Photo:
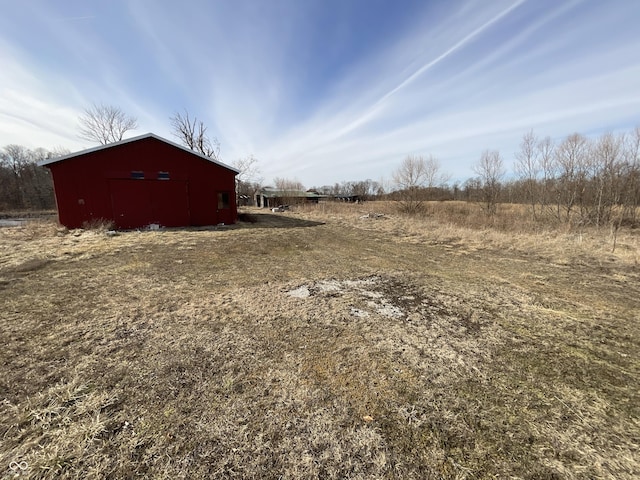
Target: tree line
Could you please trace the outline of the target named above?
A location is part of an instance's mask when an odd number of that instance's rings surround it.
[[[439,173],[441,165],[432,157],[408,156],[393,173],[392,191],[386,196],[397,201],[401,210],[410,213],[420,212],[427,200],[464,200],[478,203],[488,215],[494,215],[500,203],[514,203],[527,204],[533,219],[552,219],[560,223],[601,226],[608,225],[637,224],[639,220],[640,194],[640,126],[631,131],[618,134],[606,133],[592,140],[577,132],[556,142],[549,137],[540,138],[532,130],[523,136],[519,149],[515,154],[512,175],[508,177],[504,159],[498,150],[485,150],[473,167],[475,175],[464,182],[449,185],[442,181],[446,176]]]
[[[549,137],[540,138],[532,130],[523,135],[509,177],[502,154],[496,150],[485,150],[473,167],[475,175],[462,183],[449,184],[449,175],[443,172],[439,161],[433,156],[407,156],[393,172],[389,182],[368,180],[343,182],[309,189],[320,194],[335,197],[356,197],[360,200],[387,199],[396,201],[401,211],[412,214],[422,212],[428,200],[462,200],[478,203],[489,217],[495,214],[500,203],[516,203],[527,204],[533,219],[552,219],[558,222],[600,226],[629,224],[634,226],[640,221],[640,126],[630,131],[619,134],[606,133],[592,140],[577,132],[555,141]],[[69,153],[65,150],[30,149],[20,145],[7,145],[0,150],[0,210],[52,209],[56,206],[49,170],[38,166],[39,161]],[[104,145],[122,140],[127,131],[137,128],[137,120],[117,107],[94,104],[80,115],[79,137]],[[205,124],[185,111],[169,117],[172,133],[182,144],[200,154],[219,160],[220,145],[216,138],[209,138]],[[255,193],[262,187],[263,181],[257,159],[251,154],[230,164],[240,171],[237,177],[237,192],[242,204],[251,204]],[[277,189],[301,191],[306,188],[298,181],[278,177],[274,182]]]
[[[528,204],[533,219],[550,218],[562,223],[600,226],[607,225],[636,224],[638,220],[638,208],[640,204],[640,126],[631,131],[619,134],[606,133],[590,140],[577,132],[555,142],[549,137],[539,138],[532,130],[523,136],[519,150],[515,152],[514,175],[510,181],[504,181],[505,171],[500,155],[495,151],[490,159],[484,158],[478,166],[479,175],[467,181],[463,188],[468,199],[481,201],[489,213],[495,212],[495,206],[500,202]]]
[[[49,210],[55,208],[55,200],[53,190],[53,185],[49,170],[38,165],[40,161],[65,154],[70,152],[60,149],[50,151],[43,148],[30,149],[24,146],[11,144],[0,148],[0,211],[17,210]]]
[[[382,182],[375,181],[367,178],[366,180],[337,182],[333,185],[326,185],[319,187],[312,187],[310,190],[317,192],[319,194],[339,198],[356,197],[362,201],[367,201],[382,196],[385,190]]]

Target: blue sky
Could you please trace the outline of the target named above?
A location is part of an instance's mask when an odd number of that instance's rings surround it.
[[[628,131],[640,124],[640,0],[437,0],[433,1],[331,0],[55,0],[0,0],[0,146],[15,143],[33,147],[65,147],[73,151],[94,146],[78,138],[78,115],[93,102],[115,105],[138,118],[139,128],[128,136],[152,132],[172,140],[169,116],[185,109],[202,120],[221,145],[221,157],[226,164],[252,153],[258,159],[266,184],[276,176],[297,179],[308,187],[344,181],[387,178],[406,155],[434,155],[454,181],[467,179],[484,149],[499,149],[509,167],[524,133],[532,129],[539,135],[560,139],[576,131],[592,137],[606,131]]]

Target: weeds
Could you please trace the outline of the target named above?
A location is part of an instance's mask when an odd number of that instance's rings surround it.
[[[98,232],[104,232],[113,230],[115,227],[115,223],[111,220],[106,219],[102,218],[92,219],[93,220],[83,222],[82,227],[85,230],[90,230]]]

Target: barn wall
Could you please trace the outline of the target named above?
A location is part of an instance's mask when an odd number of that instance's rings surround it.
[[[92,152],[48,165],[53,175],[60,223],[70,228],[80,228],[84,222],[100,218],[114,221],[118,228],[134,228],[156,223],[166,226],[209,225],[221,223],[235,223],[237,215],[235,201],[235,177],[234,172],[154,138],[146,138]],[[218,199],[220,192],[224,192],[229,201],[228,208],[219,208]],[[144,179],[134,179],[131,174],[135,172],[143,172]],[[168,179],[158,179],[159,172],[168,172]]]

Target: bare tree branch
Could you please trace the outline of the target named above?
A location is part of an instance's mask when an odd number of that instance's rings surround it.
[[[261,175],[261,171],[256,157],[252,155],[245,156],[247,157],[240,158],[231,163],[231,165],[241,172],[236,176],[237,182],[254,183],[260,183],[264,180]]]
[[[47,169],[38,165],[38,162],[51,156],[51,152],[41,148],[32,149],[19,145],[13,144],[0,148],[0,210],[9,209],[46,209],[55,207],[52,179]]]
[[[124,113],[119,107],[111,106],[100,104],[94,104],[90,107],[85,109],[83,114],[79,117],[80,127],[80,137],[86,140],[95,141],[103,145],[117,142],[122,140],[126,132],[137,128],[137,119]]]
[[[478,175],[481,185],[482,198],[487,214],[491,216],[496,213],[502,179],[505,174],[504,162],[498,150],[485,150],[482,154],[480,159],[477,164],[473,167],[474,172]]]
[[[279,191],[279,195],[281,195],[281,200],[285,203],[289,204],[298,203],[302,201],[299,197],[299,192],[306,190],[304,186],[298,179],[290,179],[279,177],[275,177],[274,182],[275,188]]]
[[[400,209],[407,213],[414,214],[420,212],[423,208],[423,203],[429,191],[438,183],[446,183],[448,176],[440,173],[440,165],[437,159],[431,155],[426,159],[422,156],[417,156],[409,155],[403,161],[397,169],[392,174],[393,182],[398,190],[396,195],[399,200]]]
[[[198,121],[196,117],[190,118],[189,114],[185,109],[184,116],[177,111],[170,119],[171,125],[173,130],[172,134],[179,139],[182,144],[199,153],[219,161],[219,156],[220,144],[215,137],[212,141],[206,134],[207,128],[202,121]]]
[[[263,180],[258,163],[258,159],[251,155],[246,157],[237,159],[231,165],[241,172],[236,177],[236,192],[238,196],[238,205],[250,205],[256,193],[261,187]]]
[[[539,158],[541,153],[538,147],[540,141],[531,129],[523,137],[520,146],[520,151],[515,153],[516,161],[514,165],[515,170],[524,185],[527,199],[531,206],[533,218],[536,219],[536,200],[538,196],[539,178],[541,170]]]

